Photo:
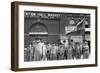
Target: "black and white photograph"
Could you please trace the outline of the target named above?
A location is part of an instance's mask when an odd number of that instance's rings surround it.
[[[47,61],[64,60],[68,60],[85,59],[89,59],[91,54],[91,50],[90,43],[91,43],[90,38],[91,31],[90,30],[90,20],[91,16],[90,14],[76,13],[66,13],[44,12],[28,11],[24,11],[24,60],[25,62],[36,61]]]
[[[21,2],[16,2],[12,3],[12,52],[11,50],[12,56],[12,60],[11,64],[12,66],[12,70],[20,71],[31,70],[37,70],[50,69],[69,68],[97,66],[97,7],[93,6],[85,6],[77,5],[57,4],[41,3]]]

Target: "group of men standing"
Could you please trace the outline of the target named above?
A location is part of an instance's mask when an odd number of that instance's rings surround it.
[[[89,54],[90,54],[88,42],[84,41],[83,43],[78,42],[74,42],[73,40],[68,41],[70,40],[65,40],[62,42],[56,42],[48,43],[50,42],[45,42],[41,39],[36,40],[32,41],[32,42],[28,47],[24,49],[24,61],[43,61],[58,60],[64,60],[79,59],[85,59],[89,58]]]

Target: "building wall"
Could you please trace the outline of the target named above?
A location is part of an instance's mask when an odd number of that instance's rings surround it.
[[[39,23],[40,21],[42,24],[43,22],[44,26],[45,24],[48,30],[48,34],[47,39],[50,43],[55,42],[57,42],[60,37],[60,32],[63,33],[65,33],[65,28],[64,30],[65,24],[66,24],[64,20],[66,18],[62,18],[62,16],[60,20],[51,20],[47,19],[49,20],[45,19],[40,19]],[[28,35],[30,31],[30,26],[36,24],[34,23],[38,23],[38,20],[36,19],[32,19],[28,18],[30,19],[26,18],[25,17],[24,24],[25,22],[24,26],[25,24],[24,29],[24,33],[27,34],[23,37],[25,37],[25,41],[24,39],[25,43],[26,46],[30,44],[30,41],[32,41],[34,37],[35,36],[31,36],[31,37]]]
[[[72,26],[70,27],[75,26],[76,26],[79,21],[79,17],[81,21],[84,17],[84,14],[70,14],[66,13],[68,14],[62,14],[61,12],[59,19],[49,19],[49,17],[45,19],[40,17],[41,18],[33,18],[35,17],[31,18],[23,18],[25,19],[24,22],[24,29],[25,37],[24,35],[25,39],[24,42],[25,40],[25,45],[29,45],[32,40],[33,42],[34,36],[30,36],[26,34],[29,34],[30,30],[31,27],[32,29],[32,25],[34,25],[36,23],[40,23],[44,24],[47,28],[48,32],[48,35],[47,36],[43,36],[44,40],[51,42],[50,43],[59,41],[57,40],[59,39],[63,39],[65,38],[60,38],[60,35],[65,35],[61,37],[68,37],[64,34],[66,34],[65,27],[68,26]],[[76,37],[76,33],[75,35],[69,35],[72,36],[75,41],[78,40],[76,41],[80,41],[84,40],[80,37],[82,36],[80,32]],[[72,25],[70,25],[69,21],[72,20],[72,16],[74,19],[75,23]],[[89,18],[90,18],[90,15],[86,16]],[[90,20],[88,20],[89,24],[90,26]],[[86,39],[89,37],[85,37]],[[78,38],[79,36],[80,40]]]

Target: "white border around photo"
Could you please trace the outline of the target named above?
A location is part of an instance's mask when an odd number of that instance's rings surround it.
[[[56,7],[52,7],[38,6],[29,6],[19,5],[19,13],[18,11],[19,15],[19,19],[18,17],[19,21],[19,32],[18,30],[19,34],[19,56],[18,54],[19,60],[19,68],[29,68],[27,67],[31,68],[32,66],[32,68],[39,67],[43,67],[56,66],[60,66],[67,65],[65,66],[69,65],[67,66],[74,65],[78,65],[91,64],[95,64],[95,44],[94,46],[95,40],[95,10],[93,9],[87,9],[73,8],[69,8],[65,7],[67,8],[59,7],[60,8]],[[91,40],[91,45],[90,43],[91,49],[91,54],[89,59],[74,60],[68,60],[54,61],[45,61],[35,62],[37,61],[29,62],[24,62],[24,12],[25,10],[30,11],[36,11],[51,12],[57,12],[72,13],[82,13],[86,14],[84,13],[88,14],[87,13],[91,15],[90,21],[91,25],[90,29],[91,35],[90,34]]]

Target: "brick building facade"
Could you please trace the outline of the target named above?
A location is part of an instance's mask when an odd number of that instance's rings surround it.
[[[76,26],[78,23],[79,22],[84,18],[84,16],[87,18],[88,26],[86,27],[90,28],[90,23],[88,22],[90,22],[89,18],[90,20],[90,15],[88,14],[80,14],[64,13],[60,13],[44,12],[39,12],[25,11],[24,14],[24,43],[26,48],[34,39],[39,38],[43,39],[45,41],[49,41],[50,43],[55,42],[56,42],[60,39],[65,40],[63,39],[67,39],[69,35],[73,38],[73,39],[82,41],[84,39],[82,38],[79,39],[79,37],[83,36],[81,32],[81,30],[77,32],[72,32],[72,34],[70,31],[70,34],[65,32],[68,32],[66,31],[66,27],[72,26]],[[88,37],[87,37],[84,35],[86,38],[89,38],[90,33],[87,33]],[[77,33],[77,36],[76,34]]]

